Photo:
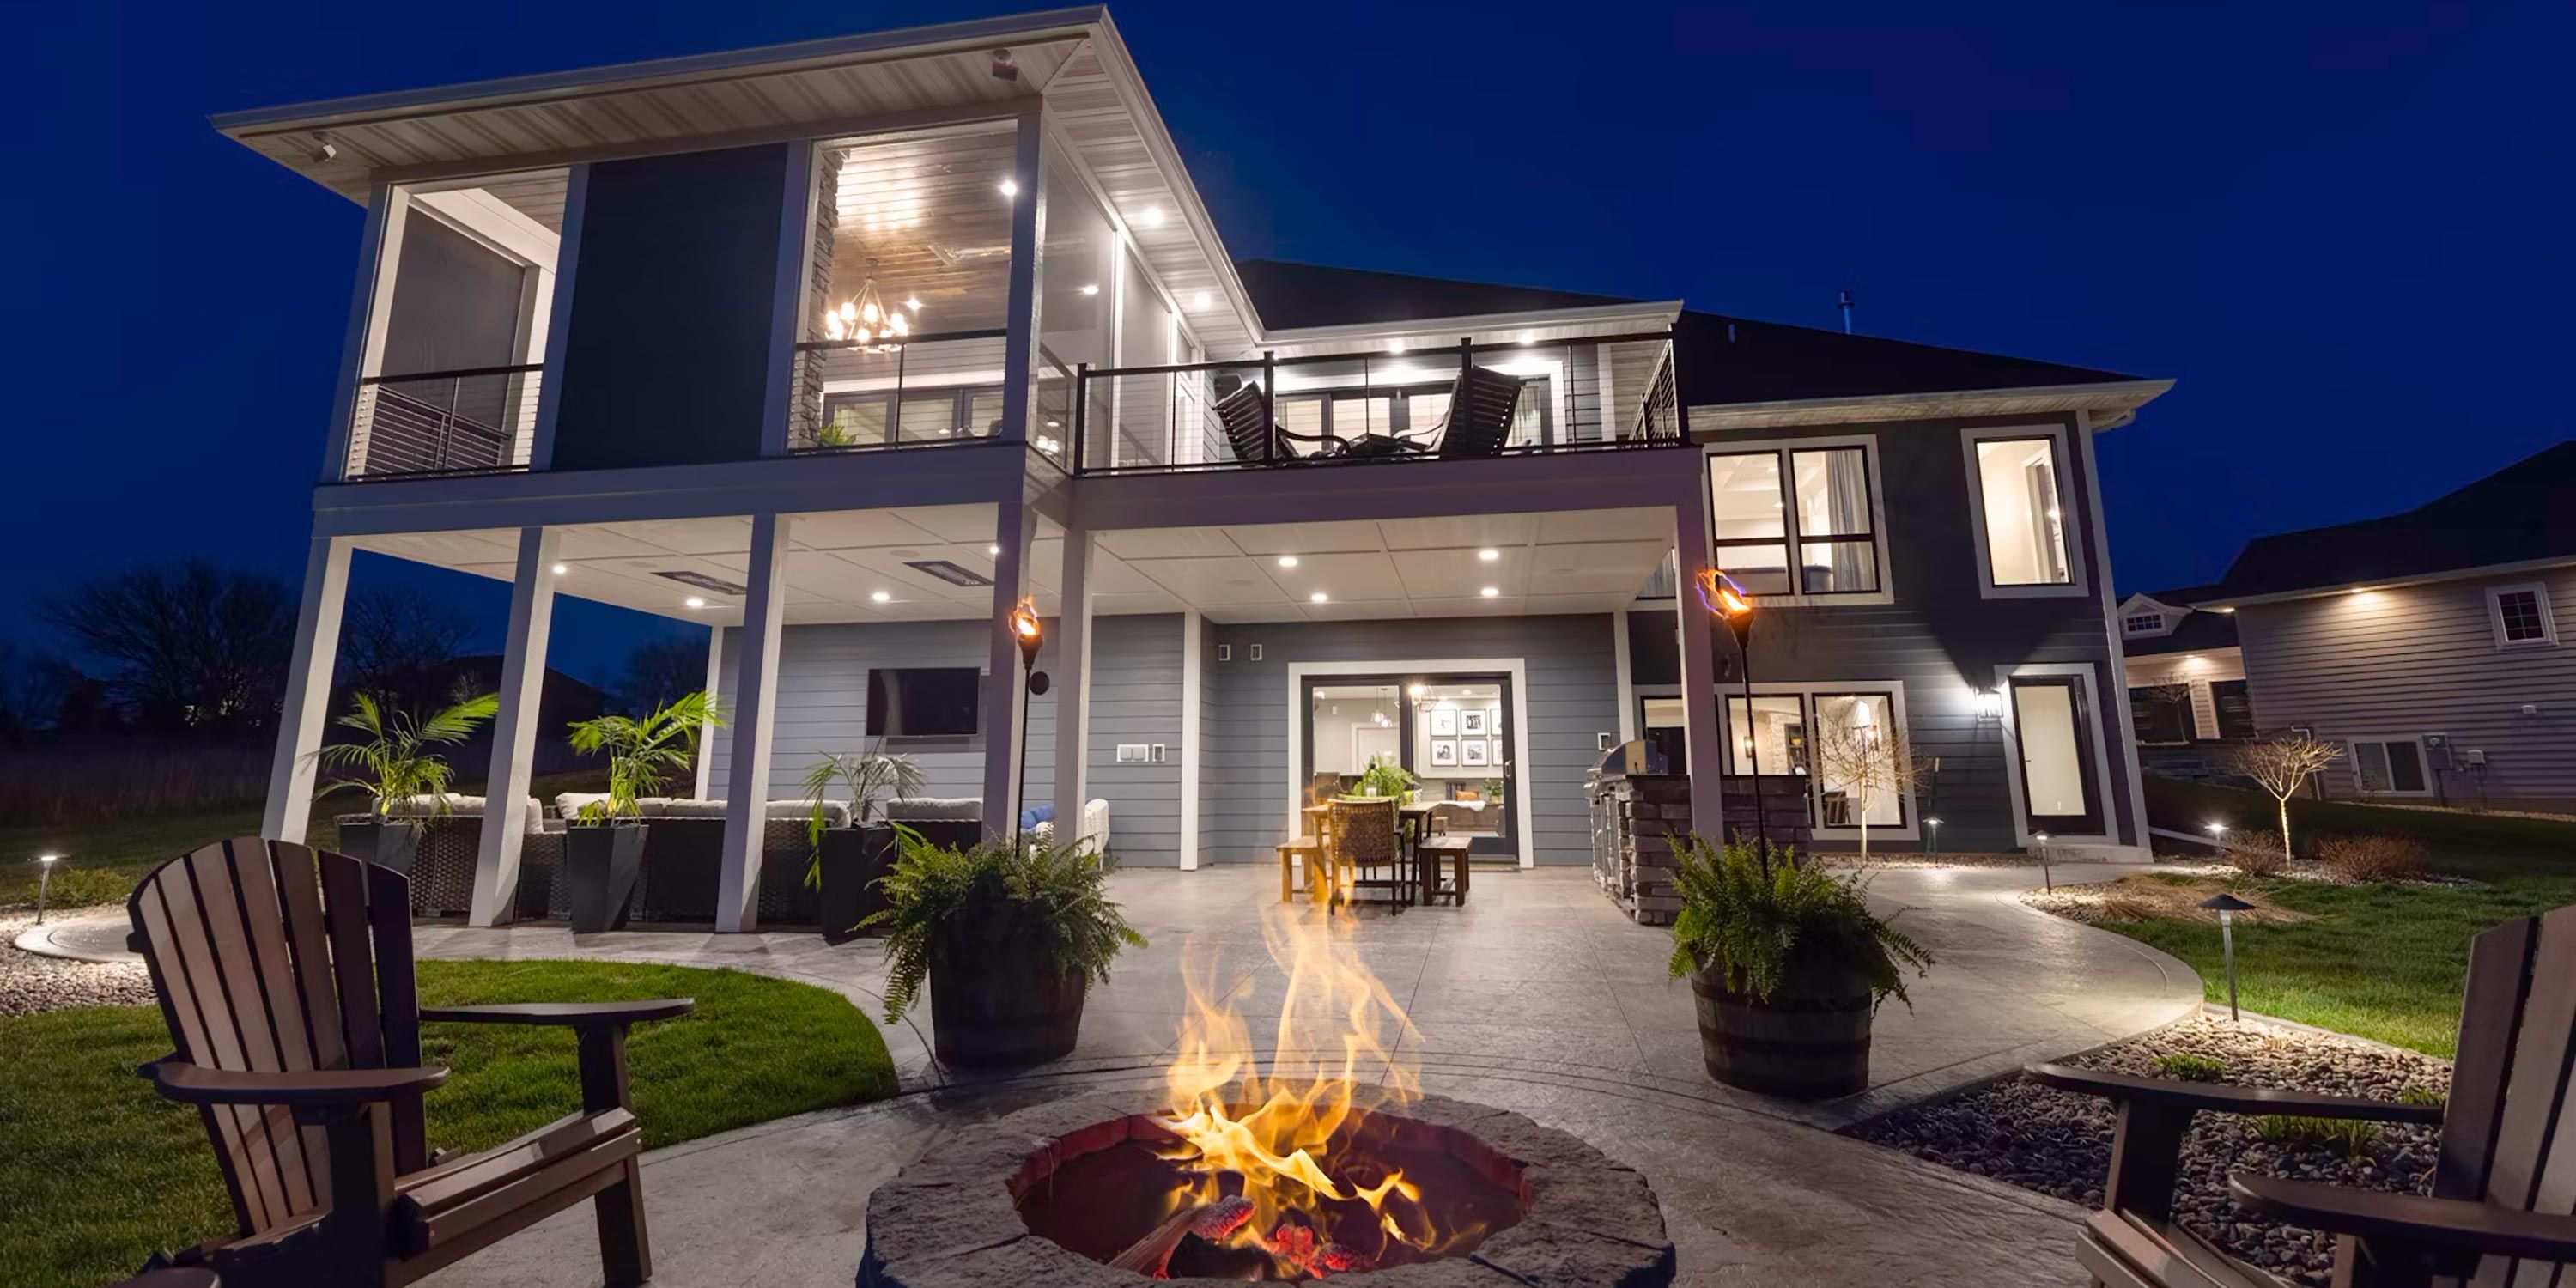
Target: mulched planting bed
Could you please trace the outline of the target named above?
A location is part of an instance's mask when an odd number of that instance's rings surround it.
[[[156,1001],[146,970],[140,963],[102,964],[57,959],[19,950],[13,940],[35,923],[32,912],[0,915],[0,1016],[28,1014],[71,1007],[145,1005]]]
[[[2228,1173],[2241,1171],[2405,1193],[2424,1193],[2436,1160],[2437,1134],[2432,1128],[2381,1124],[2362,1157],[2349,1157],[2340,1146],[2268,1141],[2255,1117],[2197,1114],[2183,1146],[2175,1209],[2186,1225],[2245,1260],[2300,1283],[2325,1285],[2332,1267],[2332,1238],[2238,1209],[2224,1191]],[[1861,1137],[1953,1168],[2009,1182],[2087,1206],[2099,1206],[2114,1126],[2110,1102],[2014,1079],[1884,1117],[1857,1130]],[[2212,1081],[2394,1100],[2410,1088],[2447,1094],[2450,1062],[2342,1037],[2258,1023],[2199,1017],[2147,1036],[2063,1061],[2108,1072],[2165,1077],[2153,1064],[2158,1055],[2185,1053],[2218,1060],[2225,1071]]]

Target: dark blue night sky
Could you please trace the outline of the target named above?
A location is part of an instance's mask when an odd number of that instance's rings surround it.
[[[1854,289],[1863,332],[2179,379],[2179,388],[2101,443],[2122,590],[2213,579],[2248,535],[2401,509],[2571,435],[2576,343],[2576,125],[2564,55],[2576,42],[2570,4],[1785,4],[1685,9],[1507,1],[1467,7],[1122,3],[1112,10],[1234,254],[1685,301],[1737,315],[1833,327],[1836,290]],[[350,293],[361,210],[212,133],[212,112],[1005,13],[995,4],[116,4],[20,9],[0,235],[15,252],[1,303],[16,470],[0,524],[18,571],[0,595],[0,635],[34,638],[33,599],[90,572],[197,553],[297,576]],[[567,605],[554,662],[601,679],[654,619]],[[419,585],[475,609],[495,647],[504,588],[368,558],[357,583]]]

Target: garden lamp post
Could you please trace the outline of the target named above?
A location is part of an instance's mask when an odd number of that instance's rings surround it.
[[[1937,856],[1940,852],[1939,843],[1939,829],[1943,821],[1937,817],[1927,817],[1924,821],[1927,828],[1926,844],[1928,854]]]
[[[38,856],[40,871],[39,897],[37,903],[36,924],[42,925],[45,919],[47,899],[49,892],[50,876],[53,866],[62,858],[59,854],[48,853]]]
[[[2232,944],[2232,918],[2234,913],[2253,910],[2256,906],[2227,893],[2222,892],[2200,903],[2198,907],[2216,912],[2221,930],[2223,967],[2227,982],[2231,1022],[2239,1022],[2241,1018],[2238,1007],[2237,983]]]
[[[2039,832],[2034,835],[2034,848],[2043,866],[2044,890],[2049,893],[2053,893],[2053,874],[2048,847],[2049,835],[2045,832]]]
[[[2206,829],[2210,837],[2213,847],[2219,849],[2223,852],[2225,847],[2224,839],[2228,830],[2227,825],[2222,821],[2214,820],[2206,824]]]
[[[1023,663],[1024,679],[1016,737],[1017,751],[1014,798],[1023,798],[1025,793],[1025,765],[1027,752],[1029,699],[1031,695],[1045,692],[1050,685],[1046,673],[1034,671],[1034,661],[1043,643],[1043,629],[1032,598],[1022,597],[1008,616],[1007,625],[1017,644]],[[1015,851],[1025,831],[1020,822],[1027,814],[1024,799],[1022,811],[1014,815],[1013,836]]]
[[[1760,780],[1749,654],[1749,636],[1755,608],[1741,586],[1730,575],[1711,567],[1699,571],[1696,582],[1704,607],[1724,623],[1738,647],[1743,694],[1746,705],[1743,736],[1754,806],[1758,847],[1766,871],[1769,863],[1767,821]]]

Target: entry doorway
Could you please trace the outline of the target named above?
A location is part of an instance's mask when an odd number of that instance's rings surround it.
[[[1515,772],[1520,756],[1511,676],[1496,672],[1311,676],[1303,682],[1303,780],[1309,801],[1354,789],[1374,758],[1383,756],[1415,777],[1419,801],[1434,806],[1434,817],[1446,834],[1470,838],[1470,857],[1517,862],[1520,848],[1516,829]]]
[[[2093,754],[2092,718],[2080,678],[2069,675],[2014,676],[2010,682],[2022,799],[2028,831],[2063,836],[2103,835],[2105,814],[2101,798],[2103,776]]]

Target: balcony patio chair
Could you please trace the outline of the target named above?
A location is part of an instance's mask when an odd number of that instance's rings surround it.
[[[2498,925],[2474,939],[2450,1096],[2442,1107],[2104,1074],[2050,1063],[2027,1071],[2040,1083],[2112,1099],[2119,1109],[2102,1209],[2089,1220],[2079,1242],[2078,1259],[2096,1283],[2131,1288],[2275,1288],[2282,1281],[2231,1257],[2175,1222],[2172,1195],[2184,1135],[2199,1110],[2440,1125],[2441,1139],[2429,1197],[2241,1174],[2230,1176],[2229,1190],[2239,1205],[2338,1237],[2333,1282],[2341,1288],[2470,1284],[2488,1286],[2564,1283],[2576,1253],[2576,1217],[2566,1212],[2576,1188],[2576,1121],[2567,1111],[2576,1041],[2576,905]]]
[[[1398,838],[1396,800],[1386,798],[1367,800],[1333,800],[1329,806],[1331,850],[1328,869],[1337,880],[1349,873],[1346,884],[1353,889],[1386,889],[1391,914],[1400,914],[1411,896],[1404,868],[1404,849]]]
[[[169,1260],[214,1271],[229,1288],[290,1285],[406,1284],[586,1199],[593,1200],[606,1283],[623,1288],[652,1275],[640,1182],[641,1129],[630,1105],[624,1045],[631,1024],[687,1014],[692,999],[423,1008],[416,999],[407,878],[392,869],[296,844],[246,837],[212,844],[152,870],[129,899],[130,944],[144,959],[177,1051],[140,1069],[166,1097],[198,1106],[233,1204],[239,1236],[210,1241]],[[448,1069],[421,1063],[423,1021],[568,1026],[578,1038],[581,1109],[513,1140],[470,1156],[435,1158],[424,1141],[423,1094],[446,1081]]]
[[[1497,456],[1508,439],[1515,409],[1527,381],[1489,368],[1470,364],[1453,385],[1448,413],[1441,425],[1397,439],[1417,450],[1428,450],[1443,460]]]
[[[1349,450],[1346,441],[1331,434],[1310,435],[1284,429],[1271,420],[1260,387],[1246,382],[1221,398],[1214,409],[1237,459],[1251,464],[1268,464],[1337,457]],[[1292,441],[1317,444],[1317,451],[1305,454],[1295,453],[1289,445]]]

